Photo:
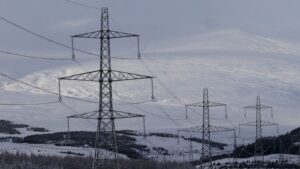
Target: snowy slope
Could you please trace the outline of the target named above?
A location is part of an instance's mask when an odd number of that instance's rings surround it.
[[[201,151],[202,145],[201,143],[193,142],[192,143],[193,155],[193,159],[190,159],[190,141],[185,140],[181,138],[179,140],[176,138],[152,136],[147,136],[146,138],[138,137],[136,137],[138,143],[145,145],[150,148],[150,152],[148,153],[144,153],[149,159],[158,160],[180,161],[187,161],[196,160],[200,159],[201,155]],[[232,150],[232,146],[225,146],[225,150],[221,150],[215,147],[212,147],[212,151],[214,154],[217,153],[222,153],[226,154],[226,151],[231,150]],[[167,150],[165,155],[164,151],[160,152],[155,149],[156,147],[165,149],[166,150]]]
[[[283,155],[283,160],[288,164],[299,164],[300,155],[299,157],[299,155],[281,154],[272,154],[270,155],[264,156],[264,160],[267,162],[273,162],[280,161],[280,155]],[[248,158],[227,158],[219,160],[214,161],[214,163],[218,163],[222,164],[235,162],[239,163],[243,163],[243,162],[251,164],[250,163],[255,159],[252,157]],[[200,166],[197,167],[200,168]]]
[[[57,146],[49,144],[42,144],[44,145],[38,144],[21,144],[5,142],[1,142],[0,145],[2,147],[4,147],[0,149],[1,152],[6,151],[4,152],[15,153],[24,153],[28,155],[34,154],[38,155],[63,156],[61,157],[73,155],[71,154],[66,154],[69,152],[74,153],[73,156],[84,156],[88,157],[89,156],[93,156],[94,152],[93,148],[74,147],[62,146]],[[119,158],[127,159],[126,155],[119,154]],[[107,151],[103,150],[105,154]]]

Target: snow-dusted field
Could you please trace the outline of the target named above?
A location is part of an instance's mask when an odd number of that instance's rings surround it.
[[[288,164],[299,164],[300,160],[300,156],[299,155],[281,154],[272,154],[270,155],[264,156],[264,161],[267,162],[273,162],[280,161],[280,156],[283,155],[283,160]],[[254,158],[252,157],[248,158],[227,158],[219,160],[214,161],[214,163],[218,163],[222,164],[235,162],[240,163],[244,163],[242,162],[249,163],[250,163],[254,161]],[[197,167],[200,168],[200,166]]]
[[[76,147],[60,146],[56,146],[52,144],[22,144],[6,142],[1,142],[0,145],[1,147],[0,152],[19,153],[24,153],[28,155],[34,154],[37,155],[62,156],[60,157],[69,156],[84,156],[86,157],[95,155],[94,154],[94,150],[93,148],[81,147]],[[126,159],[128,158],[125,155],[119,154],[119,158]],[[102,150],[104,154],[109,153],[105,150]]]
[[[67,156],[68,154],[61,153],[64,152],[68,152],[70,151],[74,153],[79,153],[85,156],[92,156],[94,152],[94,149],[90,148],[83,148],[59,146],[43,144],[44,145],[36,144],[21,144],[5,142],[1,142],[3,143],[0,143],[1,148],[0,150],[1,152],[20,153],[25,153],[29,155],[31,154],[42,155],[48,155]]]

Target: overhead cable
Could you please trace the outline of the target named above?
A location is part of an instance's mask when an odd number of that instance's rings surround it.
[[[0,49],[0,53],[4,53],[5,54],[17,56],[22,57],[34,59],[49,60],[56,60],[65,61],[63,60],[68,61],[73,59],[61,58],[57,58],[43,57],[28,55],[17,53],[9,51],[1,50]]]
[[[102,9],[92,6],[81,3],[71,0],[63,0],[74,5],[80,6],[91,9],[99,11]]]

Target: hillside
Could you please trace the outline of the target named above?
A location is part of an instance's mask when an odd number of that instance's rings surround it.
[[[208,142],[196,137],[191,137],[179,136],[175,134],[167,133],[148,133],[144,134],[136,131],[126,130],[121,130],[117,132],[118,148],[119,156],[124,159],[139,159],[156,160],[160,161],[164,160],[173,161],[189,161],[187,150],[191,142],[194,146],[193,151],[195,151],[195,159],[200,159],[200,150],[203,142]],[[20,153],[40,155],[45,155],[70,156],[88,157],[94,153],[95,139],[95,132],[79,131],[73,131],[69,133],[70,139],[67,137],[68,133],[66,132],[49,133],[43,130],[43,133],[39,127],[38,130],[32,131],[33,134],[22,137],[22,135],[17,133],[12,136],[0,137],[1,145],[5,147],[4,151],[12,153]],[[232,149],[227,144],[216,142],[212,142],[212,150],[215,152],[222,152],[225,150]],[[26,125],[13,124],[2,132],[11,131],[13,128],[16,131],[26,127]],[[110,151],[110,149],[103,145],[103,151]],[[11,122],[4,123],[5,124],[12,124]],[[26,129],[31,129],[28,125]]]
[[[263,138],[263,144],[264,150],[263,154],[267,155],[274,154],[290,154],[299,155],[300,130],[300,128],[297,128],[285,134],[275,137],[267,137]],[[235,157],[241,158],[245,158],[250,157],[252,153],[253,155],[255,143],[244,145],[243,145],[235,149],[233,153]]]

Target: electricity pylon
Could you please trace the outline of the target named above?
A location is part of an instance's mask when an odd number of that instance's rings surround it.
[[[281,169],[284,169],[285,168],[284,164],[285,166],[285,162],[284,153],[283,155],[284,151],[283,144],[281,138],[279,144],[280,146],[279,150],[280,148],[279,157],[278,163],[279,161],[279,167],[277,168]]]
[[[200,163],[201,161],[200,168],[201,169],[207,168],[212,169],[213,166],[212,163],[211,140],[210,134],[213,132],[217,132],[234,131],[234,129],[232,129],[221,127],[214,126],[210,125],[210,107],[222,106],[225,107],[225,116],[227,119],[227,111],[226,104],[213,102],[209,101],[208,89],[204,87],[203,97],[203,101],[186,105],[185,104],[186,110],[186,116],[187,118],[187,113],[188,107],[201,107],[203,108],[202,125],[184,129],[177,130],[179,131],[188,132],[193,132],[202,133],[202,147],[201,156]],[[205,167],[204,163],[207,162],[209,167]]]
[[[254,154],[254,163],[252,163],[256,166],[254,167],[261,168],[264,162],[264,151],[263,147],[262,128],[265,126],[277,126],[277,132],[279,132],[278,123],[275,123],[266,121],[262,121],[262,119],[261,114],[263,109],[270,109],[271,111],[271,115],[273,118],[273,108],[269,106],[263,105],[261,103],[260,96],[257,96],[256,103],[256,105],[248,106],[244,107],[245,113],[245,117],[246,115],[246,110],[249,109],[255,109],[256,111],[256,121],[248,122],[247,123],[239,124],[239,132],[241,126],[251,126],[256,128],[255,143]]]
[[[59,93],[61,93],[60,89],[61,89],[60,85],[62,80],[86,81],[99,83],[99,105],[98,110],[91,112],[73,115],[72,118],[95,119],[98,121],[95,143],[95,155],[93,165],[93,169],[119,169],[117,138],[115,127],[115,119],[123,119],[139,117],[144,118],[144,115],[135,114],[122,111],[114,110],[113,105],[112,82],[116,82],[129,80],[148,79],[152,80],[155,77],[120,71],[112,70],[111,61],[111,55],[110,40],[118,38],[135,37],[139,37],[139,35],[126,33],[110,30],[109,23],[109,17],[108,8],[102,8],[101,17],[101,30],[72,36],[72,46],[73,44],[73,38],[91,38],[100,40],[100,66],[99,70],[77,74],[59,78]],[[152,95],[153,93],[153,84],[152,86]],[[74,53],[73,49],[73,56],[75,59]],[[138,57],[140,57],[140,53],[138,53]],[[62,99],[60,94],[59,99]],[[154,98],[153,94],[151,98]],[[104,151],[103,149],[107,150],[109,151]]]
[[[202,161],[202,159],[206,161],[207,160],[211,160],[211,161],[207,161],[211,164],[212,164],[211,156],[212,156],[211,147],[211,140],[206,140],[202,139],[202,147],[200,163],[201,161],[201,166],[203,169],[206,167],[202,166],[202,163],[204,163],[204,161]],[[195,126],[195,127],[180,129],[181,130],[177,130],[178,136],[178,143],[180,143],[179,139],[180,137],[180,132],[193,133],[203,133],[203,126]],[[222,127],[214,126],[210,125],[210,133],[227,132],[231,131],[235,131],[234,129]],[[204,144],[207,145],[208,148],[209,146],[210,156],[205,156],[210,158],[203,159],[202,157],[205,157],[203,153],[208,151],[203,151],[203,148]],[[193,145],[192,147],[190,142],[189,156],[193,156],[192,152],[193,153],[194,152],[193,147]],[[210,169],[211,169],[212,166],[210,166]]]
[[[192,163],[194,159],[193,154],[194,154],[193,151],[193,146],[192,137],[190,137],[189,146],[189,158]]]
[[[193,143],[192,138],[193,138],[192,135],[188,138],[189,146],[189,150],[187,151],[181,152],[184,154],[188,154],[189,158],[189,161],[192,162],[193,162],[194,158],[194,152],[193,145],[192,141]],[[180,144],[179,140],[179,136],[178,139],[178,144]],[[177,131],[178,133],[178,137],[179,135],[179,131]]]

